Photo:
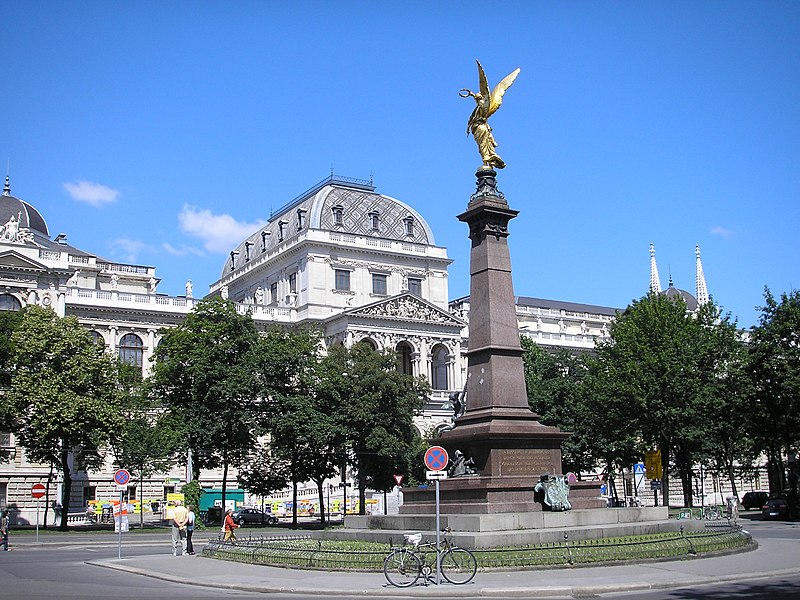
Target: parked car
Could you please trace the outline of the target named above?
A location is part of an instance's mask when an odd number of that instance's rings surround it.
[[[788,518],[789,513],[787,500],[783,498],[771,498],[766,501],[762,507],[762,520],[773,519],[784,519]]]
[[[244,508],[234,512],[231,515],[234,521],[241,526],[246,525],[278,525],[278,518],[267,512],[262,511],[257,508]]]
[[[744,510],[759,509],[765,504],[769,497],[768,493],[764,491],[751,491],[744,494],[741,504]]]

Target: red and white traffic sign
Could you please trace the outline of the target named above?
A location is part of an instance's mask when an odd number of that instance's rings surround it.
[[[404,478],[405,477],[401,474],[396,474],[393,476],[396,483],[399,487],[401,485]]]
[[[37,483],[32,486],[31,492],[31,496],[35,499],[39,499],[45,496],[46,490],[45,484]]]
[[[440,446],[431,446],[426,452],[424,458],[424,463],[427,468],[432,471],[440,471],[446,468],[449,461],[449,457],[447,451]]]
[[[131,479],[130,473],[125,469],[118,469],[114,474],[114,481],[117,485],[123,487],[127,486]]]

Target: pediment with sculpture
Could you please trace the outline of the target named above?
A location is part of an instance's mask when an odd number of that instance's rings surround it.
[[[347,315],[353,316],[410,321],[418,321],[463,327],[465,323],[448,312],[409,293],[397,296],[368,305],[346,311]]]

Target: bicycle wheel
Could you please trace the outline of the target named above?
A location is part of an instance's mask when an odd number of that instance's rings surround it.
[[[441,560],[441,570],[442,574],[447,581],[456,585],[465,584],[472,580],[476,573],[477,567],[477,562],[474,556],[470,551],[460,548],[451,548],[442,555]]]
[[[387,556],[384,560],[384,573],[387,580],[391,585],[398,587],[408,587],[413,585],[420,576],[422,567],[422,562],[418,556],[409,550],[403,549],[397,549]]]

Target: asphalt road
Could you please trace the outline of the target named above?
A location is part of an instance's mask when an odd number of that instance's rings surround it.
[[[125,598],[129,600],[150,600],[190,598],[269,598],[273,600],[304,600],[312,598],[319,600],[319,596],[302,596],[295,594],[268,594],[228,591],[169,582],[88,565],[83,561],[101,558],[115,558],[118,552],[117,537],[108,533],[68,534],[48,534],[40,536],[40,546],[23,543],[7,553],[0,552],[0,598],[18,600],[71,600]],[[614,593],[595,597],[633,600],[681,600],[685,599],[714,600],[747,598],[776,600],[800,598],[800,576],[771,581],[759,580],[742,583],[638,593]],[[169,532],[123,534],[122,555],[127,556],[164,554],[166,560],[201,560],[190,557],[175,559],[170,555]],[[797,539],[800,535],[800,523],[748,521],[745,517],[745,526],[757,540],[769,537]],[[32,542],[35,536],[16,532],[18,542]],[[363,600],[364,596],[352,596]]]

